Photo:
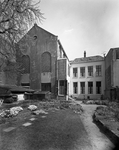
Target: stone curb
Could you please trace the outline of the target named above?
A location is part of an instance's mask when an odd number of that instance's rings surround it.
[[[105,125],[103,122],[104,121],[102,121],[98,119],[97,120],[96,113],[94,113],[92,117],[93,119],[93,121],[105,135],[111,140],[114,145],[116,145],[119,140],[119,136],[117,135],[116,134],[113,130],[111,130],[106,126]]]

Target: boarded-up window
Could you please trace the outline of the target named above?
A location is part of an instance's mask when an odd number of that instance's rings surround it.
[[[42,63],[42,72],[51,72],[51,54],[48,52],[44,52],[42,55],[41,61]]]
[[[51,93],[51,83],[41,83],[41,87],[42,91],[50,91]]]
[[[29,73],[30,73],[30,59],[28,55],[23,55],[22,58],[22,68],[24,69],[23,72],[24,74]]]
[[[60,80],[59,83],[59,94],[64,95],[65,93],[65,81],[64,80]]]

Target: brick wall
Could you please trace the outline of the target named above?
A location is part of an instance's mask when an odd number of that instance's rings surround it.
[[[38,25],[34,25],[28,33],[23,37],[19,43],[19,45],[22,45],[22,41],[24,44],[24,40],[25,41],[25,45],[27,45],[27,51],[24,50],[24,47],[23,47],[21,52],[18,52],[20,55],[18,55],[18,57],[21,55],[27,55],[30,57],[30,77],[29,75],[30,81],[30,88],[37,90],[41,90],[41,76],[43,66],[42,59],[42,54],[46,52],[47,52],[50,54],[51,60],[51,69],[45,70],[43,70],[43,72],[45,71],[47,72],[51,70],[51,92],[54,93],[55,93],[56,87],[56,70],[57,64],[56,66],[57,58],[57,37],[54,35],[37,26]],[[20,74],[19,77],[18,82],[21,80]],[[20,61],[21,61],[21,59],[17,59]],[[46,61],[47,63],[47,59],[46,57]],[[47,67],[47,65],[44,66]],[[25,40],[24,39],[25,37]]]
[[[66,78],[66,59],[59,59],[58,62],[58,80],[65,80]]]

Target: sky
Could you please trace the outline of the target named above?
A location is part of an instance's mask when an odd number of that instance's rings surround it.
[[[86,57],[90,56],[99,55],[103,56],[104,52],[106,55],[110,49],[111,48],[119,47],[119,0],[41,0],[40,5],[41,12],[44,14],[43,16],[45,19],[40,23],[38,25],[48,31],[57,36],[61,43],[67,55],[70,60],[77,58],[83,57],[84,53],[85,50],[86,52]]]

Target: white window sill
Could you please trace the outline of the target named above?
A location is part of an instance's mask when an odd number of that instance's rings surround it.
[[[98,75],[100,76],[95,76],[98,77],[102,77],[102,75]]]
[[[60,97],[66,96],[64,95],[58,94],[58,96],[62,96]]]
[[[80,76],[80,78],[87,78],[84,76]]]
[[[93,78],[95,76],[89,76],[86,78]]]

